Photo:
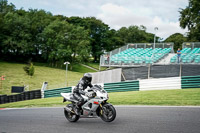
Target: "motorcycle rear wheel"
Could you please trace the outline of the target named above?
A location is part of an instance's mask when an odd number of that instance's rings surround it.
[[[102,108],[102,114],[100,116],[101,119],[106,122],[113,122],[111,121],[115,120],[116,116],[116,111],[114,107],[112,107],[114,106],[108,103],[107,103],[103,105]]]
[[[75,122],[79,120],[80,116],[68,111],[64,109],[64,114],[67,120],[71,122]],[[72,104],[68,104],[67,107],[73,110],[73,105]]]

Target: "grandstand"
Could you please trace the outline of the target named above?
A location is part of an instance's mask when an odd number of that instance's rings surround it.
[[[125,64],[129,64],[133,63],[138,64],[146,63],[146,64],[150,63],[157,62],[169,53],[170,53],[171,49],[172,48],[163,48],[165,49],[160,48],[156,48],[154,49],[150,48],[142,49],[144,48],[133,49],[135,48],[132,48],[128,49],[124,51],[114,55],[111,58],[111,63],[119,64],[123,63]]]
[[[177,55],[174,51],[174,44],[172,43],[157,43],[155,44],[155,48],[153,48],[153,43],[138,43],[134,44],[127,44],[127,45],[109,52],[108,52],[101,56],[100,62],[100,66],[104,66],[108,67],[112,66],[113,67],[126,67],[141,66],[145,66],[149,64],[154,65],[162,65],[177,64]],[[199,64],[200,62],[200,42],[188,42],[182,44],[182,48],[181,52],[180,63],[185,64],[185,63],[190,64]]]
[[[186,42],[188,43],[183,43],[182,46],[183,49],[181,51],[181,55],[180,59],[181,63],[186,64],[184,63],[191,64],[195,64],[200,63],[200,43],[196,42]],[[177,55],[175,55],[171,58],[170,63],[176,63],[177,61]]]
[[[189,76],[200,75],[200,42],[187,42],[182,44],[182,48],[181,52],[180,63],[177,63],[177,53],[173,51],[174,47],[174,43],[156,43],[154,48],[154,43],[145,43],[127,44],[127,45],[101,55],[100,62],[100,66],[107,67],[118,68],[122,68],[122,72],[121,79],[125,81],[128,80],[146,79],[153,78],[177,77],[182,76]]]
[[[136,44],[129,44],[120,48],[116,49],[101,56],[100,65],[103,66],[139,66],[143,65],[152,64],[163,62],[162,60],[165,59],[164,63],[165,61],[166,63],[166,57],[170,56],[171,57],[170,53],[174,53],[173,48],[174,44],[172,43],[157,43],[155,44],[155,48],[153,48],[154,43],[138,43]]]

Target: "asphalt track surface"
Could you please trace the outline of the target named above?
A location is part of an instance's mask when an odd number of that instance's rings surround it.
[[[94,119],[89,118],[89,119],[84,118],[80,119],[77,123],[72,123],[68,122],[64,116],[63,112],[63,108],[42,108],[20,109],[10,109],[0,110],[0,133],[200,133],[200,107],[170,107],[148,106],[116,106],[117,115],[116,119],[112,123],[107,123],[101,120],[100,118]]]

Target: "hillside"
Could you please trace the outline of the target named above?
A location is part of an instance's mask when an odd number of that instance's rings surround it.
[[[62,69],[47,67],[43,64],[34,63],[35,71],[35,73],[33,77],[28,76],[23,69],[23,67],[27,64],[12,63],[4,62],[0,62],[0,76],[4,75],[7,78],[3,81],[2,82],[2,88],[0,84],[0,94],[10,94],[11,92],[11,86],[22,86],[27,85],[29,86],[29,90],[33,90],[40,89],[42,86],[43,82],[48,82],[48,89],[50,89],[64,87],[66,86],[66,70],[64,69]],[[78,81],[83,75],[84,73],[89,72],[93,72],[95,71],[77,64],[76,66],[75,64],[73,71],[68,71],[67,77],[68,85],[69,86],[76,85]]]

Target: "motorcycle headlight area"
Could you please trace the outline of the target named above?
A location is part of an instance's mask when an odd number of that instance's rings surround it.
[[[99,98],[104,99],[108,99],[108,97],[107,93],[103,93],[99,91],[96,92],[96,93]]]

